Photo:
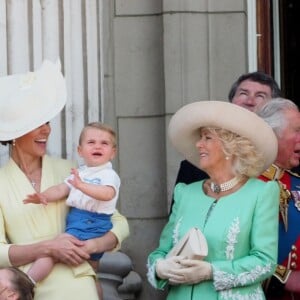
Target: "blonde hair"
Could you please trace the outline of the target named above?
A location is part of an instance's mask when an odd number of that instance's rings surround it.
[[[107,132],[111,135],[112,139],[113,146],[116,147],[117,145],[116,139],[117,140],[116,134],[112,127],[107,124],[99,122],[92,122],[88,124],[83,128],[79,137],[79,145],[81,145],[83,137],[84,137],[85,133],[88,128],[94,128]]]
[[[259,152],[253,143],[248,139],[235,133],[225,129],[221,128],[210,127],[206,127],[207,130],[212,133],[215,133],[221,142],[223,147],[223,151],[226,157],[233,157],[233,170],[236,175],[243,175],[249,177],[257,177],[262,169],[264,165],[264,159],[263,154]]]

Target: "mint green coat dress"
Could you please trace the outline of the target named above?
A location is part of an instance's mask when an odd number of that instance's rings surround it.
[[[235,193],[222,197],[217,201],[203,193],[203,181],[196,182],[188,185],[180,183],[175,187],[174,196],[174,205],[168,222],[162,231],[158,248],[151,253],[148,258],[148,280],[155,288],[162,289],[169,288],[167,299],[172,300],[207,300],[222,299],[233,300],[237,299],[254,300],[265,299],[261,286],[261,282],[272,275],[275,269],[277,258],[278,226],[279,188],[277,182],[264,182],[258,179],[251,178]],[[157,259],[164,258],[168,252],[191,227],[197,227],[204,233],[208,244],[208,255],[205,260],[211,263],[213,271],[213,280],[204,281],[194,285],[185,285],[169,286],[167,280],[160,280],[155,273],[155,266]]]

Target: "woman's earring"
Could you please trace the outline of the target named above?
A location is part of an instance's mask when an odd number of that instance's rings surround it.
[[[227,160],[229,160],[229,157],[227,156],[224,158]]]
[[[12,146],[15,146],[16,140],[14,138],[12,141]]]

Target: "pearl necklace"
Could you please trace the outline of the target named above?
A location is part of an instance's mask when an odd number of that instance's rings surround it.
[[[214,193],[219,194],[221,192],[227,191],[231,189],[239,183],[241,179],[240,177],[235,177],[230,180],[221,184],[220,185],[213,182],[210,183],[210,188]]]

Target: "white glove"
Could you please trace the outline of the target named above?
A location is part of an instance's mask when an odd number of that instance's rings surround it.
[[[181,267],[180,269],[175,270],[170,278],[169,281],[172,284],[195,284],[205,280],[208,280],[212,278],[212,267],[210,263],[200,260],[184,259],[180,261]]]
[[[164,279],[168,279],[173,276],[174,272],[174,271],[178,270],[183,267],[180,265],[180,261],[184,258],[181,256],[175,256],[164,259],[158,259],[156,263],[156,273],[159,278]]]

